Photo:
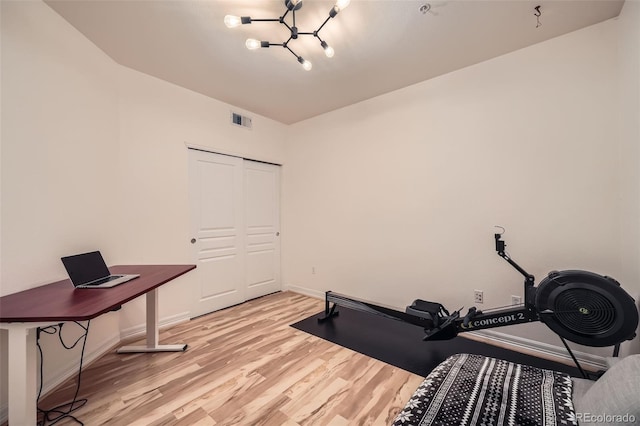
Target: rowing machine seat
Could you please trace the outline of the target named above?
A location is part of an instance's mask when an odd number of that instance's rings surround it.
[[[406,313],[415,316],[422,318],[433,320],[433,327],[436,328],[440,325],[441,320],[450,315],[446,308],[442,304],[434,302],[426,301],[417,298],[411,305],[406,307]]]

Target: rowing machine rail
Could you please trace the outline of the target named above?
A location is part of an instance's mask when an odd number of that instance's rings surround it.
[[[386,318],[400,321],[422,327],[426,333],[423,340],[447,340],[455,337],[458,333],[502,326],[531,322],[539,319],[535,311],[524,306],[516,308],[503,309],[488,313],[471,308],[465,316],[461,317],[459,311],[455,311],[450,315],[443,306],[434,302],[428,302],[418,299],[404,312],[333,292],[328,290],[325,294],[325,315],[317,319],[320,323],[339,315],[337,307],[341,306],[346,308],[378,315]],[[426,303],[442,307],[444,313],[417,309],[420,305]]]
[[[494,234],[496,252],[513,267],[524,276],[524,305],[484,313],[474,307],[470,308],[467,314],[461,317],[459,311],[454,311],[451,315],[442,304],[416,299],[404,312],[370,302],[329,291],[325,292],[325,315],[317,320],[323,322],[338,315],[337,305],[364,312],[380,315],[386,318],[402,321],[424,328],[425,334],[424,340],[446,340],[454,337],[461,332],[471,331],[535,321],[540,320],[534,305],[535,297],[534,276],[527,272],[507,255],[505,251],[506,244],[501,238],[501,234]]]

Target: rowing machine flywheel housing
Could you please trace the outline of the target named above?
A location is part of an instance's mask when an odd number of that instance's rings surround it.
[[[634,299],[620,287],[619,283],[612,278],[586,271],[573,270],[551,272],[539,285],[536,291],[535,304],[540,320],[560,336],[578,344],[596,347],[612,346],[634,338],[639,319],[638,311]]]

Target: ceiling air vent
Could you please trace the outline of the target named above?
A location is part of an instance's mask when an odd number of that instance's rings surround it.
[[[234,125],[239,126],[250,129],[252,128],[252,121],[251,117],[241,115],[237,113],[233,112],[231,112],[231,123]]]

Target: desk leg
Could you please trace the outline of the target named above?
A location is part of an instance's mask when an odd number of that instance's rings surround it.
[[[32,326],[21,324],[12,324],[8,327],[8,384],[9,388],[8,403],[8,417],[9,425],[35,425],[37,418],[37,394],[36,389],[37,385],[36,344],[36,329]]]
[[[187,344],[167,345],[159,345],[158,308],[158,301],[157,288],[146,293],[146,346],[124,346],[118,349],[116,353],[129,353],[152,352],[172,352],[185,351],[187,347]]]

